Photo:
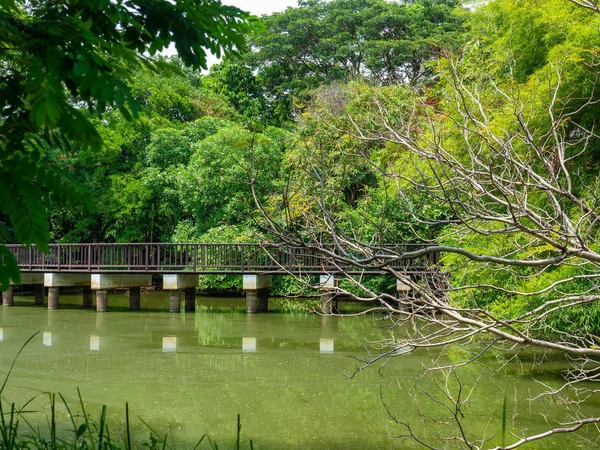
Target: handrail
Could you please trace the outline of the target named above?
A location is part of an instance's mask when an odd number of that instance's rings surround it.
[[[330,257],[315,248],[274,244],[232,243],[68,243],[64,244],[50,244],[48,252],[43,253],[33,245],[28,247],[18,244],[5,245],[17,261],[22,272],[98,272],[123,272],[160,273],[184,271],[191,273],[296,273],[311,274],[344,272],[351,273],[383,273],[387,267],[405,272],[434,272],[440,256],[435,252],[413,259],[392,258],[385,261],[381,259],[362,265],[357,262],[367,256],[363,254],[354,253],[356,260],[340,264],[340,259]],[[384,244],[377,248],[396,255],[423,248],[422,244],[407,243],[403,244]],[[332,244],[326,248],[334,253]]]

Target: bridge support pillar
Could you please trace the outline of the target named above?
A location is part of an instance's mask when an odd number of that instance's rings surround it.
[[[170,290],[169,293],[169,309],[171,313],[178,313],[180,312],[181,302],[181,290],[177,289],[178,290]]]
[[[185,311],[191,312],[195,310],[195,289],[198,285],[199,276],[191,274],[165,274],[163,277],[163,290],[170,291],[170,312],[180,312],[180,295],[182,289],[185,294]]]
[[[53,273],[44,273],[44,286],[48,288],[48,309],[59,309],[59,288],[61,287],[90,286],[90,274]]]
[[[58,309],[59,307],[59,287],[49,287],[48,290],[48,309],[51,310]]]
[[[243,277],[243,288],[246,294],[246,313],[268,312],[268,299],[269,289],[272,285],[272,275],[244,275]]]
[[[92,308],[93,306],[93,292],[91,288],[91,286],[84,286],[82,290],[82,295],[83,299],[82,306],[84,308]]]
[[[105,289],[99,289],[101,290],[96,290],[96,311],[99,312],[107,312],[108,310],[108,291]]]
[[[14,287],[10,286],[7,291],[2,292],[2,302],[3,306],[13,306],[14,304]]]
[[[195,310],[195,297],[196,293],[195,291],[195,287],[190,287],[185,289],[185,311],[188,312],[194,312]]]
[[[34,287],[34,304],[37,305],[43,305],[44,303],[44,296],[45,298],[44,291],[44,285],[42,281],[42,284],[35,284]]]
[[[44,273],[39,273],[25,272],[21,274],[21,279],[19,284],[15,283],[11,278],[10,283],[11,286],[20,285],[33,285],[35,294],[35,299],[34,304],[37,305],[43,304],[43,300],[44,296],[43,294],[44,282]],[[12,306],[12,302],[9,301],[9,304],[6,304],[6,306]],[[10,292],[14,292],[12,289]],[[41,295],[39,294],[41,289]]]
[[[23,272],[21,275],[21,280],[19,285],[35,285],[39,284],[44,285],[44,274],[42,273]],[[11,279],[10,284],[13,285],[18,285]]]
[[[141,308],[141,291],[140,287],[130,287],[129,292],[130,311],[139,311]]]
[[[322,306],[322,310],[324,314],[339,314],[338,304],[338,300],[336,290],[338,280],[335,279],[334,275],[321,275],[320,278],[321,296]]]
[[[396,289],[398,296],[398,301],[401,309],[407,310],[410,306],[408,301],[411,288],[405,282],[400,279],[397,279]]]
[[[100,274],[96,273],[91,275],[91,289],[96,291],[96,297],[97,311],[99,312],[108,311],[108,296],[107,292],[109,289],[122,288],[130,288],[130,309],[131,307],[131,288],[137,288],[144,287],[152,285],[152,278],[150,274],[130,274],[126,273],[120,274]]]

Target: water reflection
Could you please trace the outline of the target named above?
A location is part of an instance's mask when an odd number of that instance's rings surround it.
[[[52,346],[52,333],[50,332],[44,332],[43,335],[43,345],[48,347]]]
[[[90,335],[90,350],[93,351],[100,351],[100,336],[96,335]]]
[[[164,336],[162,340],[162,351],[165,352],[176,352],[177,344],[177,337],[175,336]]]
[[[254,337],[243,337],[242,344],[242,348],[243,352],[256,352],[256,347],[257,349],[256,342],[256,338]]]
[[[3,328],[0,328],[0,342],[4,341],[3,340]]]
[[[332,339],[325,339],[321,338],[320,341],[320,353],[323,354],[329,354],[334,353],[334,340]]]
[[[40,345],[39,337],[19,356],[18,373],[2,394],[21,405],[31,398],[31,390],[50,392],[62,391],[77,403],[76,388],[81,385],[83,398],[91,411],[99,412],[106,403],[110,423],[119,423],[123,417],[123,402],[135,405],[135,414],[159,431],[174,430],[175,448],[192,448],[202,433],[209,432],[220,442],[230,440],[237,413],[241,414],[249,438],[256,439],[264,450],[286,448],[331,449],[362,448],[366,450],[386,448],[408,448],[404,442],[390,443],[381,395],[394,413],[402,414],[402,419],[416,423],[416,433],[429,434],[438,430],[428,423],[422,425],[420,413],[408,395],[398,388],[398,379],[410,389],[438,389],[421,377],[421,367],[431,363],[432,354],[419,349],[385,363],[383,378],[377,370],[365,370],[350,381],[339,373],[353,373],[357,363],[344,355],[365,355],[364,342],[376,342],[389,336],[388,330],[367,317],[325,317],[301,313],[244,315],[244,299],[211,299],[211,306],[227,305],[231,310],[222,313],[199,309],[195,315],[171,315],[168,311],[168,297],[162,293],[149,293],[144,297],[145,313],[132,313],[127,310],[128,297],[111,293],[112,312],[104,314],[79,309],[82,297],[78,294],[61,296],[61,306],[68,306],[56,311],[30,307],[0,308],[0,327],[7,326],[7,338],[0,346],[0,376],[9,367],[22,344],[37,330],[44,330],[45,346]],[[472,415],[475,432],[485,432],[489,420],[503,410],[503,392],[515,392],[515,398],[528,398],[544,389],[524,374],[524,365],[500,360],[504,372],[520,374],[509,378],[481,378],[481,387],[473,397]],[[530,402],[522,401],[510,406],[522,426],[537,430],[547,425],[535,414]],[[551,413],[566,418],[565,405],[549,402],[543,406]],[[467,380],[480,380],[481,368],[464,370]],[[593,415],[600,406],[596,400],[582,412]],[[60,430],[69,429],[68,416],[61,414]],[[148,430],[142,426],[131,431],[146,439]],[[545,448],[569,449],[574,445],[568,443],[561,446],[548,444]],[[565,363],[556,360],[557,374]],[[460,349],[475,354],[479,349]],[[442,355],[440,364],[450,364]],[[544,370],[554,370],[545,362]],[[261,352],[257,352],[258,339],[261,343]],[[398,353],[410,350],[399,347]],[[33,305],[33,297],[26,300]]]

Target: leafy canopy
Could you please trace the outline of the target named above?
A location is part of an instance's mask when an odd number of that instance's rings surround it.
[[[256,26],[256,19],[234,7],[222,5],[219,0],[176,0],[167,2],[154,0],[89,0],[27,1],[0,0],[0,43],[2,50],[0,70],[0,214],[10,225],[0,228],[0,242],[14,240],[24,244],[34,243],[44,250],[50,237],[49,233],[47,203],[51,195],[62,203],[84,201],[85,196],[66,172],[58,170],[49,156],[48,148],[67,148],[74,144],[81,148],[100,149],[103,141],[90,119],[111,110],[119,110],[127,120],[137,116],[138,106],[128,84],[135,69],[142,67],[155,71],[170,71],[174,70],[152,56],[173,44],[186,65],[205,68],[207,49],[218,56],[224,51],[232,51],[243,44],[245,34]],[[19,281],[15,262],[5,253],[0,266],[0,284],[7,285],[9,277]]]

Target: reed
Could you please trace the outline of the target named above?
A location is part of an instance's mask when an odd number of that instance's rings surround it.
[[[183,446],[170,438],[169,433],[159,433],[140,418],[148,431],[148,437],[135,446],[132,442],[132,435],[129,404],[125,402],[125,430],[116,437],[111,436],[107,415],[107,406],[103,405],[98,421],[87,412],[79,387],[77,390],[80,412],[76,414],[62,394],[58,394],[70,420],[69,428],[59,433],[57,429],[57,409],[56,394],[48,394],[49,413],[28,408],[39,395],[34,396],[18,408],[14,402],[7,402],[3,394],[18,358],[27,345],[40,331],[31,336],[21,347],[14,358],[0,388],[0,450],[130,450],[137,447],[152,450],[161,450],[183,448],[189,448],[188,444]],[[205,433],[200,437],[193,450],[209,449],[217,450],[221,447]],[[241,421],[238,413],[235,439],[232,448],[236,450],[242,450],[241,439]],[[47,423],[46,431],[34,426],[31,419],[36,415],[46,415]],[[253,450],[253,444],[250,439],[247,447]]]

